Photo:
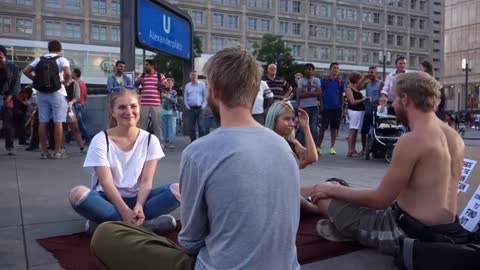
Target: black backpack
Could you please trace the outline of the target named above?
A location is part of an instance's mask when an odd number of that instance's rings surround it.
[[[49,58],[42,56],[37,64],[35,68],[35,75],[33,79],[33,87],[38,91],[44,93],[50,93],[55,92],[61,88],[61,83],[60,79],[58,66],[56,60],[61,56],[57,56]]]

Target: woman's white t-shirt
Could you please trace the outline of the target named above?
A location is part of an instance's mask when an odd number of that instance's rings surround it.
[[[99,183],[97,186],[97,177],[95,173],[95,167],[100,166],[110,167],[112,174],[114,184],[119,191],[122,197],[136,197],[139,189],[137,184],[143,169],[145,162],[151,160],[158,160],[164,157],[165,155],[156,136],[152,134],[148,146],[148,141],[149,133],[141,129],[132,149],[126,152],[121,150],[109,137],[109,151],[107,151],[107,142],[103,131],[95,135],[90,144],[84,163],[83,167],[87,168],[88,172],[92,174],[92,188],[98,191],[104,191]]]

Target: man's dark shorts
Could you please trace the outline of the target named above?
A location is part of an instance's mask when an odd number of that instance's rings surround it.
[[[341,121],[342,113],[341,109],[327,109],[329,110],[325,110],[322,112],[322,116],[321,127],[325,130],[329,128],[338,130],[340,126]]]

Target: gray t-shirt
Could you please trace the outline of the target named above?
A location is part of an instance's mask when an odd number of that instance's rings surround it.
[[[181,212],[182,228],[178,238],[180,244],[190,254],[198,254],[195,270],[227,269],[231,270],[250,269],[272,269],[295,270],[300,269],[297,259],[297,253],[295,243],[299,222],[300,196],[299,169],[293,153],[285,140],[267,128],[219,128],[209,135],[195,141],[184,150],[181,161],[180,185],[182,196]]]
[[[312,92],[317,91],[321,86],[321,82],[319,78],[313,77],[309,79],[308,79],[304,77],[298,81],[298,88],[302,89],[303,88],[307,90],[307,92]],[[309,98],[301,98],[300,101],[299,107],[301,108],[318,106],[318,97],[311,97]]]

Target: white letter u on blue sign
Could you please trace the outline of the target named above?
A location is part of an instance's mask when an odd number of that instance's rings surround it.
[[[163,29],[166,34],[169,34],[170,32],[170,17],[165,15],[164,13],[163,18]]]

